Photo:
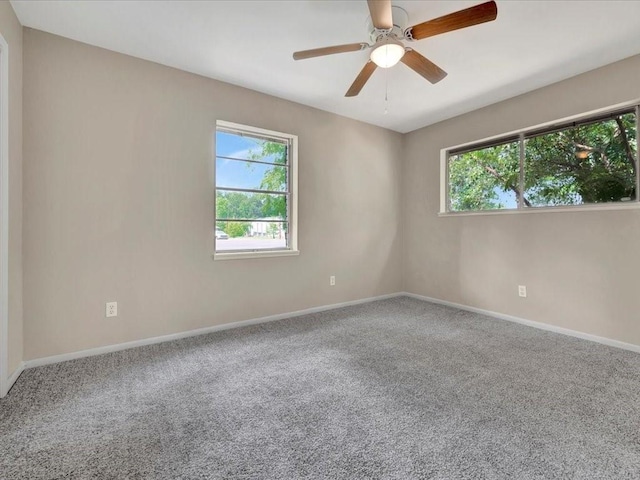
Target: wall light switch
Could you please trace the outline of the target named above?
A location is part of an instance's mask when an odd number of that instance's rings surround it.
[[[518,287],[518,293],[520,297],[527,297],[527,293],[526,286],[520,285]]]

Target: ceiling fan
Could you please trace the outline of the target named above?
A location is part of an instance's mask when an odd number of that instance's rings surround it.
[[[356,43],[319,48],[295,52],[293,56],[294,60],[299,60],[334,54],[373,49],[370,55],[370,60],[366,63],[345,95],[347,97],[357,96],[377,67],[386,68],[392,67],[400,61],[433,84],[443,79],[448,74],[415,50],[402,44],[402,40],[413,41],[471,26],[495,20],[497,16],[497,7],[495,1],[490,1],[406,28],[408,21],[407,13],[402,8],[391,5],[391,0],[367,0],[370,13],[369,31],[371,43]]]

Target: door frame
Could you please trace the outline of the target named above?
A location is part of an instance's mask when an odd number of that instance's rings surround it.
[[[9,381],[8,360],[9,362],[8,349],[8,263],[9,257],[8,252],[9,208],[9,182],[8,178],[9,168],[9,77],[8,73],[9,47],[4,37],[0,33],[0,398],[5,396],[10,388]]]

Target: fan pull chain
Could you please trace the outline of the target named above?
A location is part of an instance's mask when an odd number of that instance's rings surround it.
[[[389,69],[386,69],[385,76],[385,102],[384,115],[388,115],[388,81]]]

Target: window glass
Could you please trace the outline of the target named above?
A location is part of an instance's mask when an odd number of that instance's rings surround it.
[[[247,133],[238,130],[234,131],[230,129],[218,129],[216,136],[216,154],[217,158],[224,157],[239,160],[257,160],[270,163],[285,163],[288,158],[281,156],[288,142],[278,139],[270,139],[263,135]]]
[[[451,211],[496,210],[501,209],[516,208],[518,203],[519,187],[519,142],[511,142],[449,156],[449,207]]]
[[[263,221],[239,221],[217,222],[216,237],[217,251],[222,252],[268,250],[287,249],[287,240],[286,223],[265,220]]]
[[[259,189],[279,191],[286,191],[287,184],[286,181],[287,166],[275,166],[272,164],[266,164],[226,159],[227,158],[216,158],[216,169],[217,173],[216,182],[218,188],[229,187],[243,189]]]
[[[629,113],[610,119],[540,135],[527,139],[525,146],[525,197],[528,206],[549,206],[628,201],[635,200],[636,166],[636,129],[635,114]]]

